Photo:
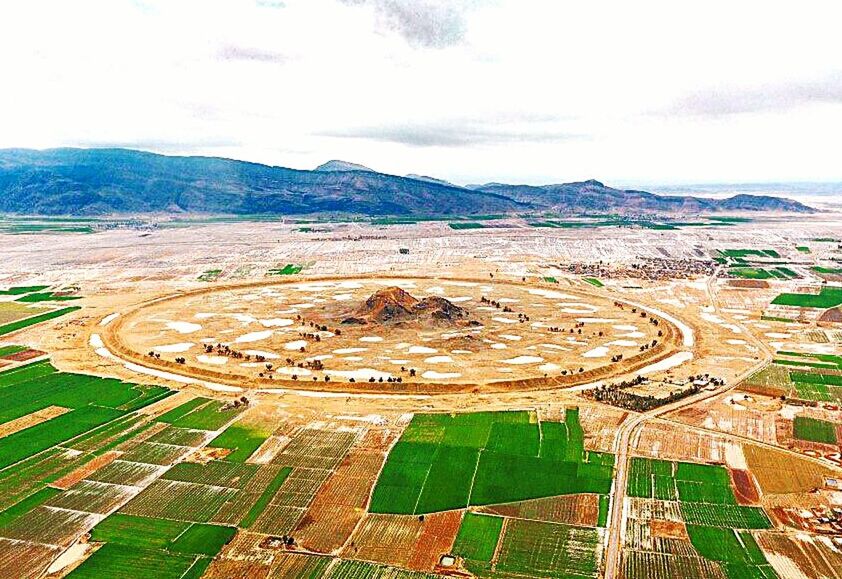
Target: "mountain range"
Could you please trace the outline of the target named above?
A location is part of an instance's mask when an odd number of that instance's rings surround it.
[[[596,180],[540,186],[492,183],[464,188],[435,178],[417,175],[397,176],[377,172],[361,165],[332,160],[311,171],[286,168],[215,157],[171,156],[126,149],[83,149],[65,148],[44,150],[0,149],[0,213],[64,215],[92,215],[142,213],[273,214],[297,215],[322,213],[379,216],[433,216],[556,212],[560,213],[683,214],[750,211],[811,212],[815,210],[791,199],[743,194],[724,199],[659,195],[643,191],[613,189]]]

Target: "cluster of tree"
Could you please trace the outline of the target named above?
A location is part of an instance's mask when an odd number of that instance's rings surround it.
[[[644,412],[657,408],[698,393],[706,385],[720,386],[724,384],[724,380],[704,374],[697,376],[690,376],[688,382],[683,388],[671,391],[667,396],[659,397],[650,394],[646,395],[627,391],[627,389],[639,386],[645,383],[647,379],[639,375],[632,379],[613,384],[600,386],[584,392],[586,396],[596,401],[605,403],[625,409],[640,412]]]

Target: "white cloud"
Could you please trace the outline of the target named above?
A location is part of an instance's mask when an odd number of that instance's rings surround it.
[[[552,182],[593,177],[607,181],[842,180],[836,149],[842,122],[840,94],[842,39],[837,30],[842,8],[836,1],[714,1],[696,4],[662,1],[575,3],[552,0],[284,0],[137,0],[10,0],[0,4],[0,50],[4,82],[0,95],[0,147],[122,145],[174,153],[213,154],[303,168],[337,157],[397,173],[422,173],[460,182],[494,181]]]

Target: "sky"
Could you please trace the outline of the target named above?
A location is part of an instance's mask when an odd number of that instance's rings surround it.
[[[458,183],[508,182],[542,184],[595,178],[610,184],[645,184],[792,181],[842,181],[842,33],[842,1],[741,1],[389,0],[4,0],[0,4],[0,147],[128,147],[170,154],[214,155],[297,168],[312,168],[330,158],[356,162],[386,173],[431,175]]]

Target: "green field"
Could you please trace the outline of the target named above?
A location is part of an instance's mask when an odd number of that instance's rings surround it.
[[[833,275],[842,275],[842,268],[834,267],[815,266],[810,269],[817,273]]]
[[[34,293],[30,293],[16,299],[17,302],[30,303],[46,302],[67,301],[82,299],[81,296],[74,296],[58,295],[52,292],[38,292]]]
[[[222,269],[210,269],[212,270],[207,270],[198,276],[198,281],[207,282],[214,282],[219,278],[222,273]]]
[[[495,571],[499,573],[531,577],[567,577],[576,578],[599,577],[602,543],[602,532],[598,529],[519,519],[510,519],[500,546]]]
[[[26,346],[10,345],[5,346],[0,346],[0,358],[8,356],[24,351],[28,349]]]
[[[166,422],[181,428],[214,431],[219,429],[245,410],[245,406],[233,407],[226,407],[224,402],[202,398],[196,398],[164,414],[157,420],[161,422]]]
[[[794,438],[802,440],[830,444],[836,445],[837,441],[836,425],[830,422],[813,418],[801,416],[795,416],[793,423]]]
[[[722,528],[692,525],[687,525],[688,534],[693,547],[706,559],[719,562],[728,577],[736,579],[747,578],[775,579],[777,575],[766,559],[753,537],[749,532]]]
[[[225,461],[241,462],[245,461],[268,437],[271,433],[254,428],[234,423],[209,443],[210,447],[231,449],[233,451],[225,457]]]
[[[721,466],[632,457],[627,490],[629,496],[669,501],[679,501],[682,514],[686,522],[714,526],[749,529],[770,527],[770,522],[761,508],[738,505],[730,483],[730,476],[726,468]]]
[[[0,290],[0,295],[21,295],[30,293],[34,292],[38,292],[48,288],[50,286],[40,285],[34,286],[24,286],[12,287],[5,290]]]
[[[241,528],[247,528],[251,526],[263,512],[273,497],[292,471],[292,469],[287,467],[280,470],[269,484],[246,514],[240,523]]]
[[[451,222],[447,224],[451,229],[458,230],[463,230],[480,229],[487,228],[484,224],[477,222]]]
[[[435,512],[474,505],[484,505],[575,493],[608,493],[613,475],[613,455],[583,451],[583,431],[578,420],[578,409],[567,410],[565,422],[538,422],[530,412],[489,412],[454,414],[417,414],[391,451],[375,487],[370,510],[374,512],[406,514]],[[518,484],[512,484],[511,477],[518,476]]]
[[[503,518],[475,514],[467,512],[464,517],[452,549],[453,553],[463,557],[466,561],[467,568],[475,572],[488,569],[496,550],[503,524]]]
[[[738,259],[751,258],[749,257],[772,258],[780,258],[780,255],[777,251],[770,249],[759,250],[755,249],[728,249],[724,250],[719,250],[719,253],[726,257]]]
[[[777,305],[791,306],[809,308],[819,308],[823,309],[832,308],[842,304],[842,288],[830,287],[822,287],[818,294],[787,293],[783,293],[777,296],[771,303]]]
[[[776,276],[765,269],[761,268],[747,267],[733,267],[728,270],[731,275],[742,278],[749,279],[770,279]]]
[[[796,250],[802,253],[807,253],[807,254],[811,253],[811,251],[809,247],[807,246],[796,246]]]
[[[585,277],[584,281],[596,287],[604,287],[604,284],[599,279],[590,277]]]
[[[304,266],[303,265],[287,264],[283,267],[273,268],[268,270],[267,275],[277,276],[282,275],[295,275],[299,273],[303,270]]]
[[[42,322],[54,319],[71,312],[81,309],[80,307],[75,306],[71,307],[67,307],[47,312],[37,315],[5,324],[0,327],[0,335],[5,335],[22,329]]]

